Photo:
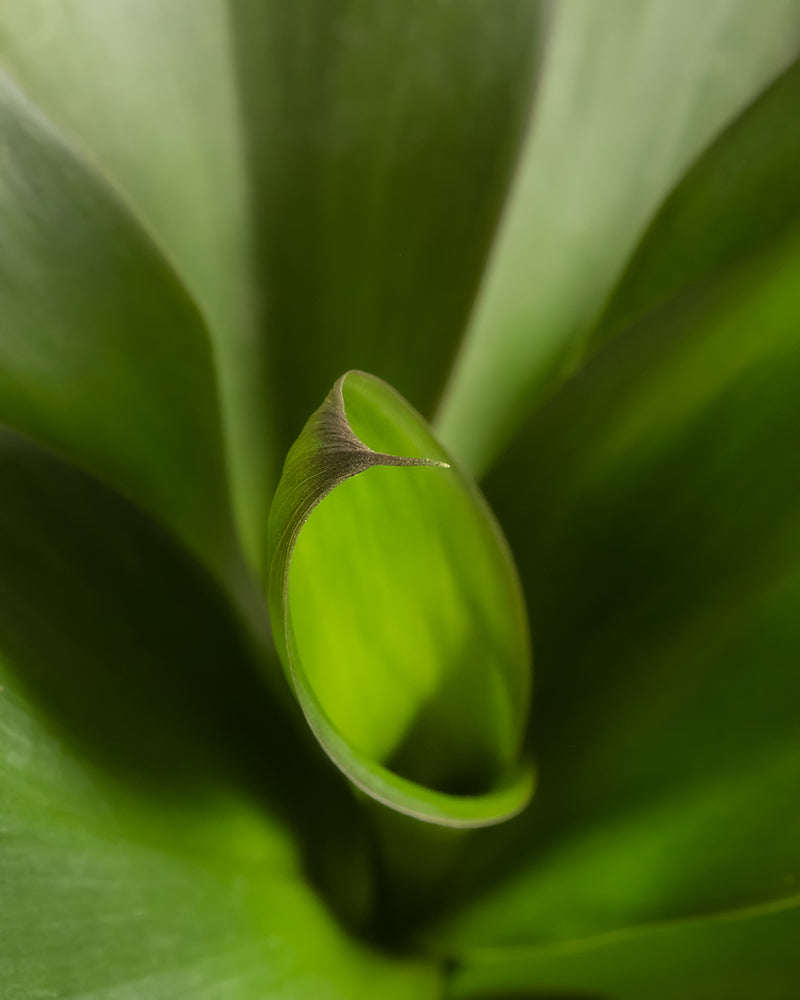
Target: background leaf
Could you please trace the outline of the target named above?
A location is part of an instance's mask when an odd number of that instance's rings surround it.
[[[385,378],[426,414],[433,408],[461,337],[502,202],[530,98],[530,81],[538,52],[539,0],[507,0],[501,6],[477,0],[433,4],[425,0],[265,3],[260,0],[232,0],[231,12],[256,201],[258,265],[266,296],[267,332],[271,344],[284,452],[335,380],[345,370],[358,367]]]
[[[590,350],[609,339],[673,297],[690,291],[757,254],[791,228],[800,213],[800,189],[795,181],[800,171],[800,135],[794,126],[800,94],[800,61],[795,60],[770,88],[731,125],[689,171],[661,208],[633,257],[590,338]]]
[[[214,375],[206,333],[192,304],[149,240],[106,185],[83,164],[43,118],[5,77],[0,80],[0,134],[4,153],[0,181],[0,299],[4,330],[0,346],[0,419],[60,451],[119,488],[154,513],[208,563],[227,573],[233,563],[232,536]]]
[[[0,978],[10,997],[209,997],[242,1000],[271,995],[330,997],[435,997],[436,973],[421,964],[385,959],[350,940],[309,885],[304,848],[313,843],[316,870],[327,854],[352,903],[370,890],[352,810],[290,723],[290,717],[256,679],[251,651],[214,583],[157,527],[109,489],[11,433],[0,436],[0,624],[4,652],[0,666],[1,800],[0,809]]]
[[[726,919],[680,923],[584,942],[561,948],[502,951],[480,957],[457,975],[447,996],[455,1000],[605,1000],[612,997],[616,1000],[672,1000],[677,996],[691,1000],[748,1000],[755,995],[770,1000],[785,1000],[795,994],[800,983],[795,955],[800,926],[800,910],[796,902],[789,908]]]
[[[7,0],[0,10],[0,57],[32,97],[68,132],[79,139],[146,223],[203,314],[213,342],[237,516],[247,550],[253,559],[262,557],[267,505],[276,475],[265,347],[259,334],[258,274],[254,273],[251,255],[253,202],[226,1],[220,0],[175,0],[167,5],[154,0],[73,1],[62,3]]]
[[[566,0],[554,6],[537,101],[505,214],[466,340],[436,420],[437,434],[474,474],[483,472],[566,366],[577,361],[584,337],[652,215],[683,171],[736,113],[756,96],[796,54],[800,35],[800,11],[794,0],[774,0],[754,6],[746,0],[713,0],[699,7],[690,0],[620,0],[596,6],[580,0]]]
[[[529,813],[485,845],[484,892],[477,902],[445,922],[443,935],[450,948],[566,940],[685,915],[704,915],[786,899],[797,893],[800,747],[795,715],[798,577],[797,463],[794,443],[800,430],[795,402],[800,356],[797,330],[800,235],[797,229],[754,260],[660,311],[614,343],[554,398],[527,428],[524,450],[503,464],[487,486],[517,553],[528,592],[538,652],[538,684],[532,732],[541,774],[540,790]],[[529,472],[521,476],[519,454],[526,454]]]

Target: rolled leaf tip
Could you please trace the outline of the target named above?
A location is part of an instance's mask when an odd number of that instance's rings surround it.
[[[385,805],[425,821],[454,826],[479,826],[498,822],[523,809],[533,793],[533,769],[517,764],[527,708],[530,669],[527,624],[519,584],[501,535],[476,487],[450,462],[418,414],[387,383],[361,372],[350,372],[339,379],[289,451],[270,514],[268,595],[278,651],[304,715],[326,753],[354,784]],[[442,469],[447,477],[381,475],[381,467]]]

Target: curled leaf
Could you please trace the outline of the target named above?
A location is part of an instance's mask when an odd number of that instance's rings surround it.
[[[474,483],[451,463],[418,414],[387,383],[358,371],[340,378],[290,450],[269,518],[269,600],[279,654],[310,727],[333,762],[363,791],[392,808],[426,821],[462,828],[497,823],[525,807],[533,791],[532,769],[517,763],[526,722],[530,676],[529,640],[523,599],[513,563],[500,530]]]

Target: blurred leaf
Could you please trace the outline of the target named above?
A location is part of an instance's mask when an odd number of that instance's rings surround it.
[[[259,0],[232,0],[231,7],[247,135],[250,142],[259,240],[258,264],[265,288],[268,330],[280,404],[283,448],[288,449],[310,413],[344,369],[362,368],[387,379],[425,413],[433,408],[461,337],[502,203],[527,112],[538,45],[539,0],[432,2],[428,0],[305,0],[266,4]]]
[[[486,487],[517,553],[530,602],[537,645],[538,681],[532,732],[542,779],[533,808],[495,840],[484,839],[484,892],[473,905],[444,922],[438,933],[450,948],[564,940],[689,914],[704,915],[794,896],[800,874],[800,734],[797,723],[800,574],[800,546],[797,384],[800,379],[800,231],[798,227],[761,257],[659,313],[605,350],[540,413]]]
[[[709,0],[700,6],[691,0],[615,0],[601,4],[566,0],[555,5],[537,102],[505,216],[465,344],[435,425],[441,438],[475,473],[484,471],[576,351],[648,221],[686,167],[742,107],[752,100],[797,53],[800,42],[800,8],[795,0],[769,0],[755,5],[747,0]]]
[[[500,950],[477,958],[460,972],[447,995],[451,1000],[502,1000],[497,989],[505,987],[504,1000],[641,1000],[748,1000],[788,1000],[800,990],[800,973],[797,962],[797,942],[800,937],[800,898],[787,907],[705,921],[692,921],[644,929],[553,948]]]
[[[592,336],[590,345],[593,349],[678,294],[700,287],[702,283],[754,255],[789,229],[800,217],[800,131],[795,127],[800,99],[800,61],[795,60],[786,72],[712,145],[665,202],[631,261]]]
[[[452,466],[418,414],[382,380],[352,371],[339,380],[290,451],[270,516],[269,600],[278,649],[310,726],[331,758],[355,784],[379,801],[415,817],[452,826],[473,826],[496,822],[523,807],[532,792],[528,770],[514,774],[527,712],[529,669],[527,626],[515,571],[499,530],[476,487]]]
[[[0,343],[0,419],[52,446],[116,486],[161,518],[202,558],[219,569],[231,563],[231,529],[212,363],[206,333],[192,304],[133,219],[121,207],[110,189],[86,168],[37,111],[6,78],[0,77],[0,308],[4,331]]]
[[[0,783],[0,980],[9,997],[72,996],[171,999],[180,996],[251,1000],[278,992],[345,999],[383,995],[414,998],[436,995],[432,970],[371,955],[341,932],[306,882],[301,847],[313,841],[316,853],[333,850],[351,896],[363,891],[347,856],[357,832],[351,817],[345,841],[323,776],[255,676],[247,646],[215,586],[164,533],[113,492],[7,431],[0,438],[0,627],[4,657],[0,666]]]
[[[212,337],[218,371],[237,512],[250,555],[261,555],[275,457],[269,415],[270,397],[265,388],[266,361],[257,331],[257,278],[252,265],[252,197],[247,162],[247,137],[243,134],[227,7],[225,0],[133,0],[72,0],[65,2],[6,0],[0,7],[0,58],[51,118],[81,140],[146,222],[203,313]]]

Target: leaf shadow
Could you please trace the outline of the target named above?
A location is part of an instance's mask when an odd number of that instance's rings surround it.
[[[270,326],[269,346],[277,426],[286,449],[336,378],[347,369],[360,368],[385,378],[424,412],[431,412],[444,386],[474,301],[524,132],[538,53],[539,6],[526,0],[509,0],[500,10],[481,2],[433,5],[424,0],[376,5],[329,0],[325,3],[262,4],[257,0],[232,0],[228,6],[248,169],[253,193],[252,251],[262,296],[261,326]]]
[[[342,851],[352,856],[355,825],[352,796],[307,734],[291,698],[279,699],[267,683],[251,642],[215,581],[169,534],[121,496],[72,465],[8,429],[0,431],[0,646],[14,685],[21,690],[40,723],[92,767],[127,789],[158,801],[200,803],[219,786],[236,789],[295,830],[310,875],[323,889],[329,884]]]

